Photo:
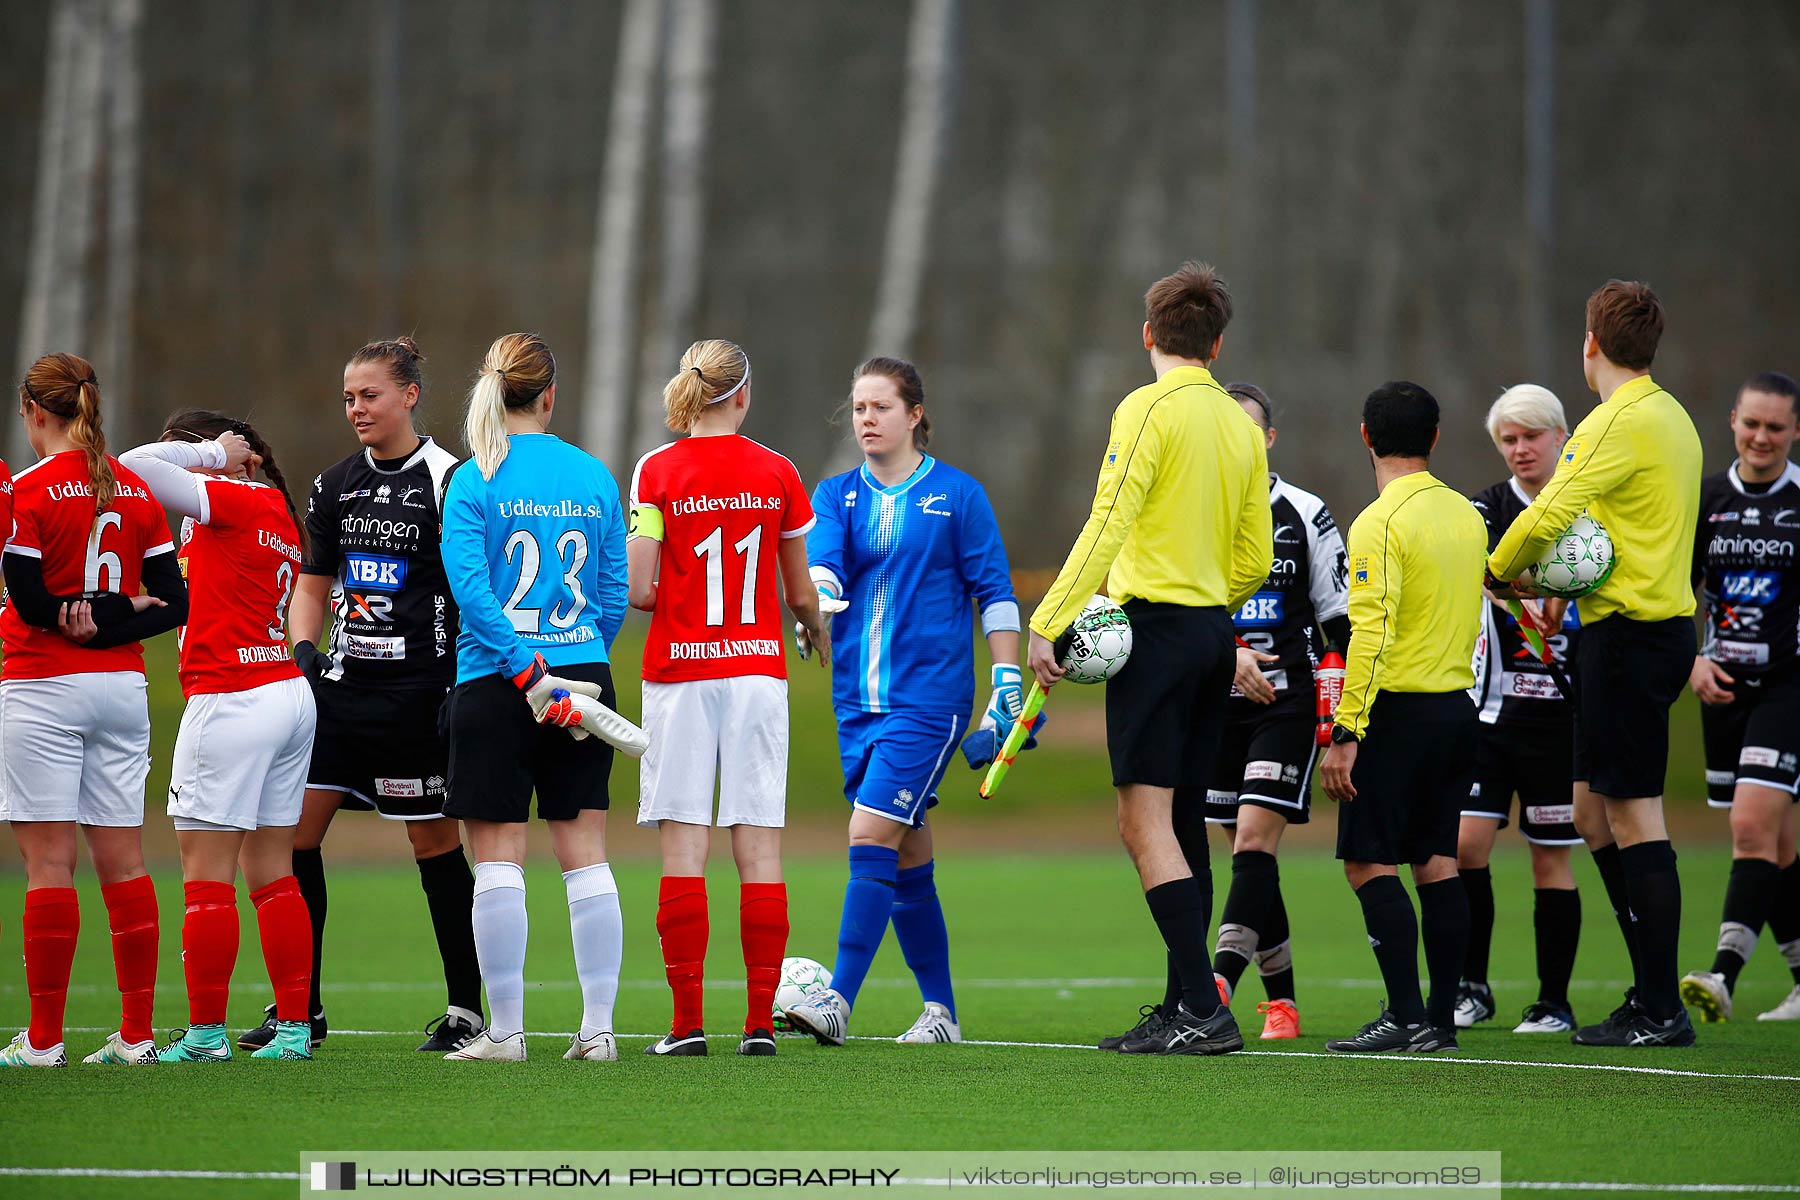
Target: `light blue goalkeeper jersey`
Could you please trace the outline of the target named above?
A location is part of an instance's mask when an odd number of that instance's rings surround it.
[[[969,714],[974,698],[972,600],[980,605],[983,633],[1019,629],[1019,613],[1005,551],[991,504],[978,480],[927,455],[912,476],[894,487],[882,487],[865,467],[821,481],[812,497],[817,523],[808,536],[808,555],[815,580],[837,584],[850,607],[833,618],[833,699],[836,710],[881,713],[902,710]]]
[[[485,479],[472,459],[452,473],[443,506],[442,556],[451,589],[463,613],[457,642],[459,683],[497,673],[510,677],[524,671],[538,653],[552,666],[608,662],[608,648],[622,624],[627,602],[626,525],[616,482],[599,460],[549,434],[511,435],[509,452],[491,480]]]

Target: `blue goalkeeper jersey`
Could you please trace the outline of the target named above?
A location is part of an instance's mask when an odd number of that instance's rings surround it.
[[[821,481],[812,497],[817,523],[808,536],[808,554],[814,579],[837,585],[850,607],[833,617],[833,699],[836,710],[875,712],[914,710],[969,714],[974,698],[972,600],[981,607],[983,633],[1019,629],[1019,615],[1005,550],[991,505],[978,480],[927,455],[912,476],[892,488],[880,485],[865,467]]]
[[[443,507],[442,556],[449,583],[461,611],[457,669],[458,683],[493,674],[518,675],[540,653],[550,666],[608,662],[608,648],[622,624],[627,601],[626,526],[616,481],[597,459],[550,434],[511,435],[509,452],[491,480],[485,479],[474,461],[465,462],[451,475]]]

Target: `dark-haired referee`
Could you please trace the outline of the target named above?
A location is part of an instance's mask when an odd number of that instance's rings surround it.
[[[1241,1049],[1244,1042],[1229,1009],[1220,1003],[1207,948],[1212,892],[1204,821],[1205,795],[1225,718],[1236,658],[1231,615],[1267,579],[1273,555],[1264,434],[1209,373],[1232,312],[1229,292],[1210,266],[1189,263],[1147,290],[1143,343],[1158,378],[1127,396],[1115,411],[1091,515],[1055,581],[1031,620],[1028,664],[1046,689],[1063,676],[1052,646],[1104,581],[1133,622],[1132,657],[1106,689],[1107,734],[1121,832],[1166,947],[1179,999],[1155,1008],[1136,1028],[1101,1046],[1138,1054],[1219,1054]]]
[[[1388,1008],[1352,1037],[1326,1043],[1329,1050],[1361,1052],[1457,1050],[1453,1010],[1469,939],[1470,913],[1456,858],[1461,808],[1473,782],[1479,721],[1468,691],[1474,684],[1472,660],[1482,616],[1478,590],[1487,544],[1485,523],[1470,501],[1432,476],[1427,465],[1439,433],[1439,406],[1429,392],[1413,382],[1389,382],[1367,396],[1361,434],[1371,453],[1379,496],[1352,524],[1348,541],[1351,638],[1343,696],[1320,773],[1326,794],[1339,803],[1337,854],[1355,891],[1387,991]],[[1419,902],[1418,918],[1397,873],[1399,863],[1410,864]],[[1429,1004],[1421,995],[1417,955],[1422,933],[1431,988]]]
[[[1499,597],[1535,594],[1520,577],[1584,510],[1604,525],[1616,550],[1616,568],[1597,590],[1577,601],[1583,632],[1575,655],[1575,822],[1591,850],[1631,955],[1636,982],[1624,1002],[1600,1024],[1575,1031],[1576,1044],[1612,1046],[1684,1046],[1694,1042],[1694,1030],[1679,998],[1677,954],[1681,900],[1676,858],[1662,816],[1670,708],[1685,686],[1694,656],[1691,557],[1700,500],[1702,446],[1684,407],[1648,375],[1665,324],[1661,304],[1646,283],[1610,280],[1588,297],[1583,355],[1584,377],[1602,401],[1569,435],[1551,480],[1513,522],[1488,559],[1489,589]]]

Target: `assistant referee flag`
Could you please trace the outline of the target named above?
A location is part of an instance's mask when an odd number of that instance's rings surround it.
[[[1057,578],[1032,617],[1029,627],[1051,641],[1060,635],[1105,581],[1111,598],[1120,603],[1135,598],[1190,607],[1240,607],[1268,577],[1272,559],[1272,534],[1264,434],[1204,367],[1183,364],[1127,396],[1116,409],[1090,515]]]

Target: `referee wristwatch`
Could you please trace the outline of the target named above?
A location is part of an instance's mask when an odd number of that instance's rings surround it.
[[[1330,739],[1332,745],[1355,744],[1359,743],[1359,737],[1348,729],[1340,725],[1334,725],[1331,730]]]

